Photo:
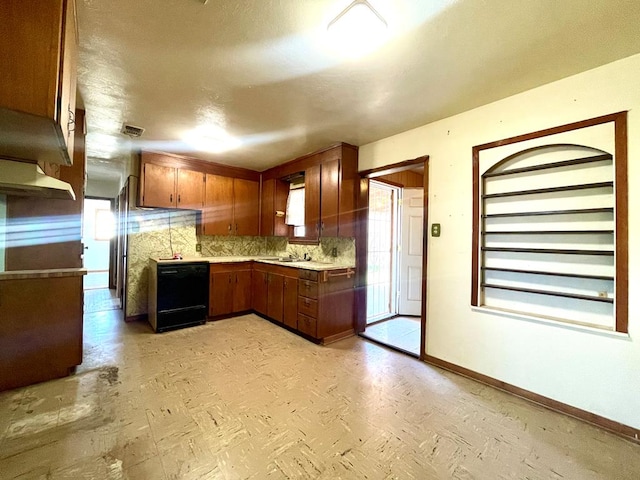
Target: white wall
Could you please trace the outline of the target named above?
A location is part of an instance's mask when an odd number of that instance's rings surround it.
[[[89,177],[87,181],[87,185],[85,195],[89,197],[110,198],[114,198],[118,196],[120,189],[120,179],[118,178],[103,180],[93,179]]]
[[[640,316],[640,129],[640,54],[619,61],[361,147],[359,153],[359,169],[365,170],[429,154],[429,223],[442,223],[441,238],[428,238],[427,350],[427,354],[636,428],[640,428]],[[472,146],[611,113],[628,109],[629,249],[629,335],[597,333],[576,327],[554,325],[471,309]]]

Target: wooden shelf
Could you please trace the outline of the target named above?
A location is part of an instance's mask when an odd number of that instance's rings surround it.
[[[492,288],[512,291],[535,294],[568,298],[605,303],[613,303],[613,298],[568,293],[524,288],[491,284],[484,283],[480,285],[485,288]]]
[[[482,267],[481,269],[485,271],[494,271],[512,273],[516,273],[536,275],[552,276],[595,280],[614,281],[614,277],[612,276],[595,275],[581,274],[563,273],[557,272],[548,272],[520,269],[499,268],[493,267]]]
[[[482,195],[482,199],[503,198],[508,197],[528,195],[551,193],[574,191],[603,188],[613,188],[613,181],[606,181],[608,182],[603,182],[564,186],[516,191]]]
[[[523,253],[552,254],[584,255],[603,256],[613,256],[614,252],[611,250],[591,250],[569,249],[550,249],[528,248],[517,248],[495,247],[481,247],[482,251],[504,252]]]
[[[537,216],[560,215],[590,214],[595,213],[613,213],[613,207],[606,207],[604,208],[578,209],[546,211],[526,212],[503,213],[499,214],[487,214],[481,216],[484,218],[495,218],[518,217]]]
[[[482,232],[482,235],[552,235],[560,234],[565,235],[577,234],[582,235],[587,235],[604,234],[613,235],[614,231],[612,230],[528,230],[524,231],[486,231]]]
[[[603,154],[601,155],[573,159],[566,161],[554,162],[545,164],[519,168],[510,170],[486,173],[481,176],[484,178],[488,178],[492,177],[503,176],[549,169],[560,168],[589,163],[593,163],[608,160],[612,160],[612,156],[609,154]]]

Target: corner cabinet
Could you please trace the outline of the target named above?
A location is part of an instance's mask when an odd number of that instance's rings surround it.
[[[253,309],[257,312],[274,320],[294,328],[297,324],[296,300],[297,296],[297,269],[275,265],[261,264],[255,264],[253,275]]]
[[[3,38],[0,42],[0,54],[5,66],[0,81],[0,156],[8,158],[31,160],[56,164],[71,165],[73,161],[73,150],[75,121],[77,52],[76,9],[74,0],[52,0],[45,2],[37,0],[3,0],[0,4],[0,17],[2,21]]]
[[[207,174],[205,185],[205,205],[203,219],[203,235],[236,235],[257,236],[259,232],[259,217],[260,189],[258,181],[211,174]]]

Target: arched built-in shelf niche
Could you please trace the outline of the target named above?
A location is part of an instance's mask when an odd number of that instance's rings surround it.
[[[618,257],[620,237],[617,228],[620,216],[626,216],[626,201],[624,212],[617,212],[621,204],[616,198],[616,170],[622,162],[617,158],[613,134],[608,149],[598,148],[608,143],[600,139],[594,142],[597,146],[560,142],[542,143],[556,138],[541,138],[532,146],[524,144],[496,150],[482,162],[481,150],[474,151],[474,179],[476,188],[474,230],[475,306],[608,330],[626,331],[626,318],[618,323],[616,304],[620,299]],[[626,220],[624,226],[624,252],[626,256]],[[626,290],[626,268],[622,285]],[[603,132],[601,127],[596,133],[601,138]],[[586,140],[583,131],[580,140]]]

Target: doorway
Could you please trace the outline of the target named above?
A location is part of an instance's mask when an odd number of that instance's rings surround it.
[[[426,290],[425,214],[428,156],[361,173],[360,224],[362,228],[358,247],[358,266],[365,272],[360,277],[357,293],[359,309],[358,318],[358,332],[366,338],[411,355],[422,358],[424,354],[426,322],[424,301]]]
[[[82,236],[84,248],[83,264],[87,271],[83,281],[85,312],[91,312],[107,310],[118,308],[119,304],[113,286],[113,253],[115,221],[113,211],[114,205],[112,200],[99,198],[85,198],[84,202]]]

